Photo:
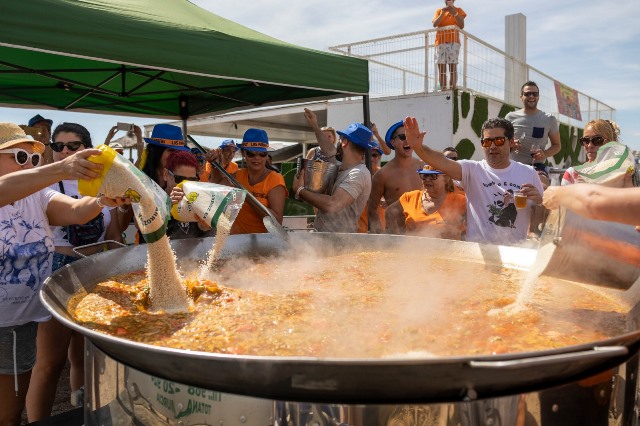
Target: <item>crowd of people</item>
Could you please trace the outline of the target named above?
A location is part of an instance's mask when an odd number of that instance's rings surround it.
[[[561,186],[551,186],[546,160],[561,149],[557,119],[537,109],[540,88],[531,80],[521,86],[522,109],[501,118],[490,118],[483,124],[479,141],[483,160],[462,159],[454,146],[436,150],[415,117],[407,117],[389,126],[383,139],[375,124],[352,123],[340,131],[319,125],[316,113],[306,108],[303,114],[319,145],[307,153],[308,160],[328,162],[338,167],[334,184],[322,193],[305,187],[305,168],[295,175],[289,192],[285,179],[271,161],[267,131],[249,128],[238,143],[229,138],[207,152],[188,147],[180,126],[157,124],[147,139],[137,125],[131,128],[137,142],[138,158],[136,166],[162,188],[174,205],[185,195],[177,184],[184,181],[200,181],[233,186],[231,175],[282,223],[288,197],[311,204],[315,210],[314,230],[321,232],[361,232],[400,234],[506,245],[523,243],[540,229],[545,210],[564,207],[591,218],[640,225],[640,193],[638,188],[612,188],[581,183],[580,176],[572,167],[565,172]],[[104,249],[99,243],[107,240],[122,241],[122,233],[132,223],[133,211],[127,198],[116,199],[84,197],[78,193],[78,179],[96,178],[102,168],[87,159],[98,154],[88,130],[78,123],[61,123],[52,131],[53,122],[37,114],[24,126],[0,122],[0,222],[4,231],[0,241],[2,249],[2,298],[16,301],[0,311],[0,424],[17,424],[25,404],[30,422],[49,417],[57,384],[67,358],[71,365],[71,385],[73,390],[83,387],[83,339],[50,317],[36,297],[44,279],[56,270],[79,259],[73,248],[94,243],[88,255]],[[594,162],[602,145],[618,141],[620,130],[614,121],[597,119],[587,123],[581,140],[588,162]],[[235,234],[267,232],[260,212],[245,202],[230,230]],[[204,222],[182,223],[171,218],[166,231],[171,239],[213,236],[217,232]],[[447,7],[435,13],[434,26],[451,19],[464,20],[464,12],[447,0]],[[105,144],[118,149],[111,141],[118,129],[114,126],[105,139]],[[239,150],[243,167],[232,161]],[[392,155],[391,159],[382,166],[382,155]],[[630,175],[623,186],[631,186]],[[31,129],[28,137],[23,128]]]

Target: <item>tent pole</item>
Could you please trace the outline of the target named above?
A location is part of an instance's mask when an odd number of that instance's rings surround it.
[[[182,120],[182,126],[183,136],[186,142],[188,133],[187,122],[189,116],[188,99],[186,96],[182,95],[179,98],[179,113]]]
[[[369,95],[363,95],[363,123],[367,128],[371,128],[370,110],[369,99]],[[371,156],[370,150],[366,150],[365,157],[365,163],[368,170],[371,171]]]

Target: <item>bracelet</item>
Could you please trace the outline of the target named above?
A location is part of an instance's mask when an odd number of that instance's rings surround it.
[[[101,202],[100,197],[96,197],[96,203],[99,207],[103,208],[106,206]]]
[[[300,186],[296,191],[295,195],[295,199],[298,200],[300,200],[300,192],[304,189],[306,188],[304,186]]]

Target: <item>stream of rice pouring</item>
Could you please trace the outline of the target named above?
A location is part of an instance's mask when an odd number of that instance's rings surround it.
[[[165,235],[156,241],[147,244],[147,273],[150,289],[149,295],[151,310],[172,313],[186,311],[191,308],[192,304],[181,281],[177,268],[175,255],[169,243],[169,238]],[[131,190],[135,191],[140,195],[139,212],[136,212],[136,219],[141,230],[144,234],[154,232],[164,226],[165,217],[161,214],[152,194],[128,167],[116,158],[102,186],[106,194],[124,194]]]
[[[552,245],[548,244],[546,246],[540,247],[534,263],[531,267],[522,285],[514,303],[504,307],[490,310],[488,314],[489,316],[493,316],[501,314],[514,315],[527,309],[527,305],[533,298],[535,294],[535,289],[539,278],[542,274],[545,268],[549,258],[553,251]]]
[[[200,276],[203,277],[207,276],[209,272],[216,269],[218,260],[219,260],[222,254],[222,250],[231,230],[232,223],[223,213],[219,218],[216,227],[216,235],[214,245],[207,255],[207,260],[201,269]]]

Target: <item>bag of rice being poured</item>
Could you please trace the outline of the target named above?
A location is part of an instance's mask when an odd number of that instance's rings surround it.
[[[102,155],[89,157],[89,160],[104,166],[100,177],[92,180],[79,180],[78,189],[81,195],[95,196],[104,196],[113,198],[120,197],[130,197],[138,226],[146,242],[151,243],[156,241],[165,235],[171,206],[171,202],[166,192],[149,177],[137,168],[129,161],[120,155],[114,150],[106,145],[101,145],[96,148],[102,151]]]
[[[596,160],[575,167],[579,181],[587,183],[594,183],[612,187],[624,187],[627,175],[632,175],[635,170],[635,163],[634,158],[630,150],[627,146],[617,142],[609,142],[598,149]]]
[[[184,181],[176,185],[183,190],[184,196],[180,202],[172,206],[171,211],[173,218],[182,222],[197,222],[196,215],[214,229],[217,225],[221,215],[225,216],[229,223],[233,223],[241,208],[247,192],[244,190],[217,184],[205,182]]]
[[[80,194],[89,196],[126,197],[131,199],[137,224],[147,243],[147,274],[150,285],[149,298],[152,312],[185,312],[192,308],[192,304],[181,282],[181,278],[177,270],[176,259],[166,235],[166,230],[169,218],[170,199],[164,190],[145,174],[107,145],[99,145],[102,155],[89,157],[90,161],[104,166],[100,176],[92,180],[79,180],[78,186]]]

